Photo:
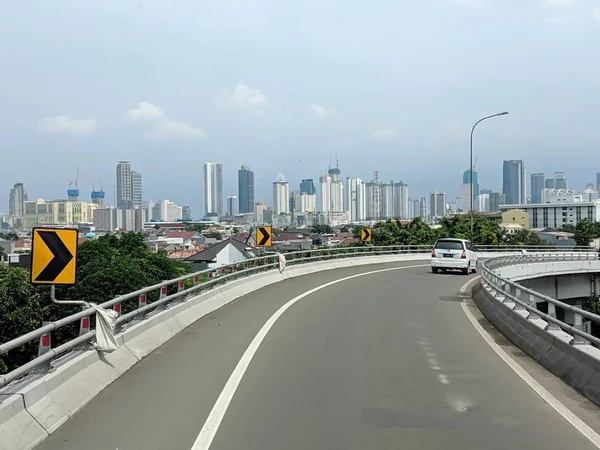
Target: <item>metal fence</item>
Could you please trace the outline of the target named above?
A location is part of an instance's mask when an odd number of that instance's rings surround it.
[[[563,253],[541,253],[514,255],[493,258],[483,262],[481,266],[482,285],[493,295],[504,303],[514,303],[513,312],[522,311],[528,320],[542,319],[547,322],[545,330],[562,330],[574,337],[570,340],[571,345],[584,344],[591,344],[600,348],[600,339],[584,331],[584,318],[600,326],[600,316],[577,307],[534,291],[499,275],[497,269],[511,265],[547,262],[587,261],[598,260],[598,253],[592,252]],[[557,319],[557,307],[573,313],[574,319],[574,326]],[[541,302],[546,303],[548,307],[548,313],[541,312],[536,305]]]
[[[143,320],[153,313],[167,308],[172,304],[184,301],[202,292],[231,281],[269,270],[277,270],[279,266],[278,253],[268,253],[259,257],[213,269],[208,269],[141,289],[115,298],[99,305],[104,308],[112,308],[122,314],[117,321],[117,333],[121,333],[133,322]],[[94,309],[86,308],[81,311],[53,322],[46,323],[41,327],[26,334],[0,345],[0,356],[26,345],[31,345],[32,341],[39,340],[38,356],[0,377],[0,388],[30,372],[34,369],[49,369],[52,361],[58,357],[74,350],[89,349],[95,335],[93,327]],[[368,246],[305,250],[284,253],[288,266],[326,260],[381,255],[430,253],[432,245],[400,245],[398,246]],[[535,246],[529,247],[507,246],[478,246],[476,250],[483,253],[508,252],[546,252],[550,251],[559,252],[559,248],[552,246]],[[79,322],[79,335],[73,339],[72,334],[64,332],[64,328],[77,326]],[[67,338],[60,341],[60,329]],[[59,345],[52,347],[52,340],[57,340]],[[583,248],[568,251],[583,251]]]

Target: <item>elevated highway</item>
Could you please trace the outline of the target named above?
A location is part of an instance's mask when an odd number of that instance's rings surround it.
[[[466,295],[479,277],[456,274],[431,274],[426,255],[376,256],[369,263],[321,270],[268,283],[207,314],[157,348],[153,348],[138,362],[67,420],[57,425],[37,448],[44,450],[131,450],[332,449],[539,449],[600,449],[600,415],[597,407],[542,369],[491,328]]]

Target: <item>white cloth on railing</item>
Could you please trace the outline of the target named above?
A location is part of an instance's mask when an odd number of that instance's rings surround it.
[[[111,352],[119,348],[119,345],[116,339],[115,334],[116,322],[119,316],[117,312],[111,309],[104,309],[93,303],[89,304],[96,312],[96,341],[94,345],[98,351],[102,351]]]
[[[279,270],[281,274],[285,269],[286,267],[286,260],[284,255],[280,253],[278,253],[279,265]]]

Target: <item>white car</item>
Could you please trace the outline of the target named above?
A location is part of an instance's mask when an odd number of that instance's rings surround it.
[[[475,273],[477,269],[477,256],[472,245],[468,240],[451,238],[446,238],[437,240],[432,250],[431,257],[431,269],[434,274],[440,270],[444,271],[449,270],[461,270],[464,274]]]

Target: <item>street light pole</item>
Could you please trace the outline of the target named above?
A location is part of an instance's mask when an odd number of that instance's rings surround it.
[[[488,116],[482,118],[475,123],[472,128],[470,136],[470,160],[469,169],[470,191],[470,210],[469,208],[470,216],[470,239],[473,243],[473,230],[474,226],[473,207],[473,134],[475,129],[478,124],[485,120],[504,115],[508,115],[509,113],[505,111]]]

